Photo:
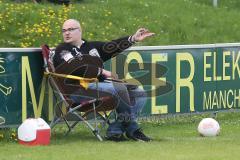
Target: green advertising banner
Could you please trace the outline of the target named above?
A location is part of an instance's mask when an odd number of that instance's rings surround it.
[[[40,49],[31,49],[13,48],[15,49],[2,48],[0,51],[0,124],[6,122],[1,126],[13,125],[20,124],[25,119],[29,117],[38,117],[39,115],[38,111],[43,106],[41,103],[40,91],[42,87],[43,71],[43,61]]]
[[[148,96],[148,100],[141,115],[177,113],[204,112],[209,111],[233,109],[240,108],[240,44],[210,44],[208,45],[191,45],[139,47],[133,47],[109,61],[105,63],[105,68],[112,70],[112,72],[117,73],[120,78],[144,88]],[[52,91],[43,75],[43,61],[40,49],[2,48],[0,52],[0,127],[4,127],[13,125],[17,125],[27,118],[32,117],[42,117],[47,121],[51,121],[53,117],[54,99]]]

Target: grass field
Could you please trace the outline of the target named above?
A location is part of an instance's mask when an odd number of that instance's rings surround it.
[[[54,129],[50,145],[46,146],[28,147],[17,144],[17,142],[11,141],[5,139],[1,141],[0,150],[1,151],[0,158],[2,160],[38,160],[42,159],[46,160],[73,159],[94,159],[104,160],[108,159],[111,160],[120,159],[143,160],[147,159],[152,160],[162,159],[177,160],[230,160],[228,159],[235,160],[239,159],[240,153],[240,118],[239,120],[240,113],[236,112],[230,113],[218,113],[217,118],[221,127],[220,136],[208,138],[199,136],[196,130],[198,124],[201,118],[209,115],[199,116],[191,116],[163,118],[157,121],[141,123],[141,126],[147,134],[155,140],[149,143],[131,141],[123,142],[110,142],[108,141],[100,142],[94,137],[91,134],[85,127],[79,127],[67,137],[63,137],[64,129],[63,127],[58,127]]]

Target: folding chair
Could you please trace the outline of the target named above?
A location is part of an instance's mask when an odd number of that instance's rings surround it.
[[[97,117],[99,117],[104,121],[104,125],[109,122],[109,116],[108,112],[114,110],[116,106],[116,100],[111,94],[107,93],[98,93],[101,91],[95,90],[90,90],[85,86],[89,83],[94,83],[98,84],[98,78],[87,78],[70,75],[66,74],[62,74],[56,73],[55,69],[52,62],[52,55],[54,51],[51,51],[47,45],[42,45],[42,53],[44,61],[45,74],[50,85],[53,90],[54,95],[56,99],[60,99],[56,104],[54,108],[54,117],[50,125],[52,129],[57,123],[63,120],[68,128],[67,134],[75,127],[77,123],[81,121],[85,123],[91,130],[96,137],[101,141],[103,140],[100,135],[100,131],[97,125],[98,121]],[[84,100],[78,104],[74,103],[70,96],[71,95],[70,91],[77,88],[80,89],[82,95],[86,95],[93,98],[89,100]],[[95,123],[95,127],[90,123],[88,121],[88,115],[93,112],[93,120]],[[70,85],[66,84],[67,79],[68,80],[80,81],[78,85]],[[75,115],[77,119],[72,122],[71,125],[67,117],[71,115]],[[88,56],[81,60],[85,65],[87,60],[92,57]],[[66,113],[64,113],[62,107],[62,103],[66,108]],[[84,66],[83,69],[87,69]],[[61,67],[66,67],[65,65]]]

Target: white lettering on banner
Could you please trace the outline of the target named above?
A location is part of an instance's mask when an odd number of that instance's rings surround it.
[[[0,83],[0,92],[1,92],[6,96],[10,95],[12,91],[12,87],[11,86],[7,86],[4,84]],[[6,63],[5,62],[5,58],[0,57],[0,74],[4,74],[5,72],[5,68],[2,64]]]
[[[1,116],[0,117],[0,125],[4,124],[5,122],[5,118]]]

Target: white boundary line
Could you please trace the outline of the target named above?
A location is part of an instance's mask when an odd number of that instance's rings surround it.
[[[131,47],[125,51],[142,50],[162,50],[167,49],[165,50],[172,49],[201,49],[208,48],[225,47],[240,47],[240,43],[219,43],[215,44],[204,44],[186,45],[177,45],[159,46],[137,46]],[[0,48],[0,52],[36,52],[41,51],[41,48]]]

